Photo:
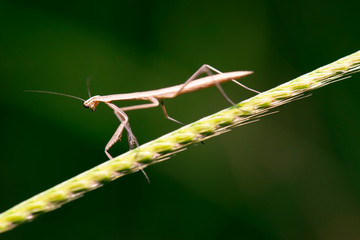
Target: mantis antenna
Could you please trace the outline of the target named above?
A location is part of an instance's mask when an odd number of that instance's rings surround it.
[[[90,83],[91,78],[89,77],[88,76],[86,83],[87,81],[87,90],[89,98],[91,98]]]
[[[79,97],[67,94],[55,92],[48,91],[36,90],[23,90],[26,92],[44,93],[56,95],[59,95],[68,97],[80,100],[84,102],[86,100]]]

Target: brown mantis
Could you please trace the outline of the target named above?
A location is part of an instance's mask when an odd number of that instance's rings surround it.
[[[111,108],[116,116],[121,122],[119,126],[105,147],[105,153],[111,160],[112,158],[108,151],[121,137],[124,127],[127,131],[130,148],[134,148],[134,144],[138,145],[136,138],[132,132],[129,122],[129,119],[125,111],[149,108],[158,106],[160,105],[165,116],[168,119],[183,125],[182,123],[171,117],[167,114],[163,99],[173,98],[179,95],[195,91],[204,88],[210,87],[215,85],[228,102],[235,105],[228,97],[220,85],[222,83],[230,80],[247,89],[256,93],[260,93],[257,91],[249,88],[235,80],[236,79],[246,76],[252,73],[251,71],[239,71],[223,73],[207,64],[205,64],[197,70],[185,83],[178,85],[161,89],[148,91],[100,96],[98,95],[91,97],[87,100],[65,94],[43,91],[31,91],[34,92],[41,92],[62,95],[76,98],[84,101],[84,107],[89,108],[93,111],[95,111],[99,103],[103,102]],[[124,101],[127,100],[140,100],[149,101],[150,103],[123,107],[119,107],[112,103],[115,101]],[[198,79],[196,78],[203,73],[207,73],[209,76]],[[212,75],[212,71],[219,74]]]

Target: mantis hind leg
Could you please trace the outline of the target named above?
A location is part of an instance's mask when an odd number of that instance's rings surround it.
[[[213,75],[212,72],[217,72],[215,73],[221,74],[222,72],[211,66],[207,64],[204,64],[187,80],[179,90],[175,93],[173,97],[175,97],[180,94],[181,94],[182,90],[192,81],[197,79],[200,75],[205,73],[210,76]],[[215,82],[215,84],[219,91],[222,95],[231,105],[235,105],[233,101],[229,98],[219,83]],[[230,79],[234,82],[239,85],[248,90],[257,93],[261,93],[242,84],[234,79]]]
[[[211,71],[215,72],[219,74],[223,73],[222,72],[215,68],[207,64],[203,64],[205,65],[201,66],[207,69],[208,76],[209,75],[212,75],[211,72]],[[260,92],[258,91],[246,86],[246,85],[243,84],[234,79],[231,79],[231,81],[248,90],[258,94],[262,92]],[[210,72],[210,74],[208,72],[209,70]]]
[[[178,91],[173,94],[172,98],[176,97],[177,96],[182,93],[182,90],[191,82],[197,79],[200,75],[205,73],[209,76],[213,75],[212,71],[220,74],[223,73],[208,64],[204,64],[187,80],[185,82]],[[164,114],[166,118],[179,124],[184,125],[184,124],[168,115],[163,101],[159,101]],[[233,101],[229,98],[219,83],[215,82],[215,84],[218,89],[223,96],[231,105],[235,105]]]

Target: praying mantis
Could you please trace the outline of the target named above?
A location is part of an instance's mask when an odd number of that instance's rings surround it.
[[[134,145],[138,146],[139,145],[131,129],[126,111],[149,108],[156,107],[160,105],[166,118],[182,125],[182,123],[168,115],[164,103],[164,99],[174,98],[179,95],[195,91],[215,85],[223,96],[230,104],[235,105],[226,94],[220,85],[222,83],[230,80],[248,90],[258,94],[259,92],[244,85],[235,80],[246,76],[253,73],[250,71],[239,71],[223,73],[210,65],[204,64],[186,81],[182,84],[170,87],[154,90],[130,93],[116,94],[102,96],[98,95],[90,97],[88,100],[66,94],[46,91],[28,90],[30,92],[40,92],[61,95],[75,98],[84,101],[83,106],[92,110],[95,111],[99,103],[104,103],[110,107],[121,123],[105,147],[105,153],[109,159],[113,158],[109,152],[110,148],[118,141],[119,141],[125,128],[127,132],[130,148],[134,148]],[[115,101],[125,101],[128,100],[141,100],[151,102],[143,104],[123,107],[120,108],[113,103]],[[208,76],[201,78],[197,77],[205,72]],[[218,73],[214,76],[212,72]]]

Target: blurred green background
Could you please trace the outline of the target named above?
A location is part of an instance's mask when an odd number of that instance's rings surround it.
[[[242,80],[248,86],[263,91],[359,50],[360,39],[358,1],[242,1],[191,0],[119,1],[112,0],[94,1],[42,1],[0,0],[0,97],[1,117],[0,212],[34,195],[107,160],[102,150],[119,124],[111,110],[102,104],[95,113],[83,108],[78,100],[58,96],[23,92],[27,89],[56,91],[87,98],[86,79],[91,78],[91,94],[104,95],[154,89],[182,83],[205,62],[223,71],[253,70],[254,74]],[[346,239],[360,239],[360,196],[359,99],[360,73],[351,78],[315,91],[311,97],[281,107],[279,113],[264,118],[259,122],[241,127],[178,154],[169,160],[146,169],[151,185],[140,172],[132,174],[109,184],[55,211],[2,235],[0,239],[191,239]],[[187,124],[229,106],[214,87],[166,101],[168,114]],[[164,118],[160,108],[129,112],[132,128],[140,143],[145,143],[180,126]],[[253,94],[231,83],[226,83],[223,88],[234,101],[239,102]],[[128,144],[124,141],[111,149],[113,156],[128,150]]]

